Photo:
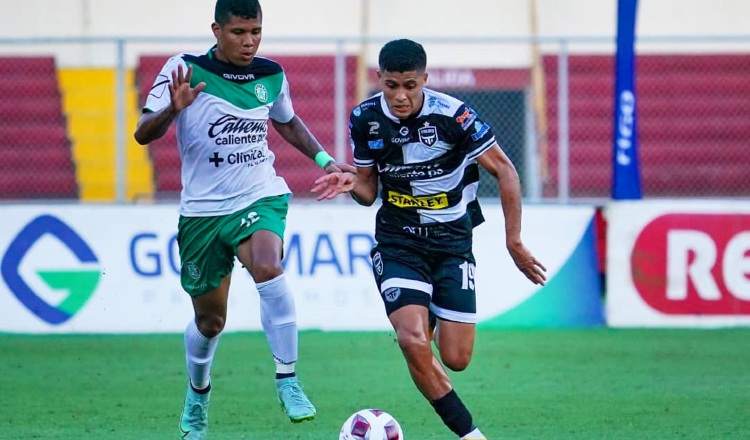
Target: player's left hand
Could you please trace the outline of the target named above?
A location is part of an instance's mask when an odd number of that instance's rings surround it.
[[[356,186],[357,180],[356,173],[348,171],[334,171],[315,180],[314,185],[311,191],[314,193],[319,193],[316,198],[318,201],[335,198],[338,194],[349,192]],[[348,167],[355,168],[350,166]]]
[[[508,245],[508,250],[514,262],[521,272],[533,283],[539,285],[544,285],[546,281],[546,267],[532,255],[522,242],[519,241]]]

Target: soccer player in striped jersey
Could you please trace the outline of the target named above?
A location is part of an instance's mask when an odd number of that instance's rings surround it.
[[[377,199],[379,184],[382,204],[377,213],[375,231],[376,245],[371,252],[374,275],[389,319],[394,328],[413,381],[448,428],[462,440],[486,439],[474,423],[471,414],[453,389],[448,375],[433,354],[430,341],[434,339],[443,365],[454,371],[464,370],[470,364],[475,340],[476,302],[474,287],[475,259],[472,250],[472,229],[484,221],[477,197],[480,164],[497,179],[505,221],[506,248],[517,266],[532,283],[544,285],[546,269],[525,246],[521,239],[521,196],[520,183],[515,167],[498,145],[491,127],[471,108],[456,98],[427,88],[426,53],[421,45],[411,40],[402,39],[389,42],[380,50],[378,77],[382,92],[364,101],[351,112],[350,133],[357,174],[335,173],[319,178],[314,188],[320,201],[348,191],[358,203],[369,206]]]

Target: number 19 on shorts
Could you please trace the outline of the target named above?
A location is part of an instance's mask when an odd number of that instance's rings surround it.
[[[475,272],[475,264],[467,261],[458,266],[462,271],[462,289],[467,290],[474,290],[475,288],[474,280]]]

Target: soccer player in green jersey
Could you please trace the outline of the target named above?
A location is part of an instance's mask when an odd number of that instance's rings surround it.
[[[217,43],[205,53],[183,53],[170,58],[163,67],[150,91],[135,133],[136,140],[143,146],[163,136],[170,125],[175,122],[181,163],[182,186],[178,238],[181,263],[181,284],[192,300],[194,315],[186,329],[184,338],[189,381],[180,426],[184,439],[205,439],[207,430],[209,397],[211,390],[210,372],[220,335],[225,325],[230,278],[235,256],[253,277],[260,296],[261,321],[276,365],[276,382],[279,401],[293,423],[313,419],[317,411],[300,386],[295,371],[298,352],[298,339],[294,298],[285,279],[281,264],[284,232],[290,191],[284,180],[275,174],[274,157],[266,139],[270,123],[283,138],[329,173],[340,175],[342,170],[355,171],[350,165],[336,164],[294,112],[284,70],[275,61],[256,56],[262,35],[262,12],[258,0],[217,0],[215,8],[215,22],[211,25]]]

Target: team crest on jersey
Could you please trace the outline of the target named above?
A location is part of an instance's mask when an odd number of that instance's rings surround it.
[[[418,129],[418,134],[420,142],[426,146],[430,147],[434,145],[438,141],[437,131],[436,127],[429,124],[429,122],[425,122],[424,126]]]
[[[268,98],[268,94],[267,90],[264,85],[258,83],[255,87],[255,94],[259,101],[264,103],[266,102]]]

